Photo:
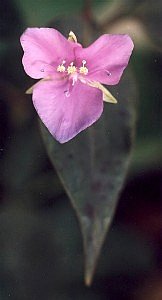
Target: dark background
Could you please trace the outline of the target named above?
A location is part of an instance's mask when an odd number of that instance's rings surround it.
[[[162,223],[162,215],[160,199],[160,180],[162,173],[162,147],[160,143],[160,112],[162,65],[162,36],[160,30],[162,26],[162,5],[161,1],[136,1],[121,1],[45,0],[17,0],[13,1],[5,0],[0,0],[0,141],[1,170],[0,177],[0,299],[23,300],[27,299],[38,300],[98,299],[119,300],[162,300],[162,249],[161,245]],[[112,225],[103,248],[92,287],[86,288],[83,281],[83,253],[81,235],[75,214],[45,151],[40,132],[36,113],[32,105],[31,96],[25,95],[25,90],[33,84],[33,80],[26,75],[21,64],[22,52],[18,38],[27,27],[53,26],[58,28],[64,26],[72,23],[73,18],[80,20],[85,32],[84,39],[88,40],[86,34],[90,27],[94,26],[95,30],[113,33],[128,33],[134,40],[135,48],[130,64],[137,87],[136,112],[136,138],[129,171],[125,185],[123,189]]]

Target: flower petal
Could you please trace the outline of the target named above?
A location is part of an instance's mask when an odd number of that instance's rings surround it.
[[[78,81],[75,84],[71,92],[67,92],[68,84],[67,82],[57,84],[53,81],[44,81],[36,85],[33,91],[33,102],[39,116],[50,132],[60,143],[64,143],[70,140],[80,132],[95,122],[102,115],[103,107],[102,92],[98,89],[89,86]]]
[[[27,74],[31,77],[37,79],[44,78],[50,75],[55,69],[58,65],[62,63],[63,60],[70,62],[74,60],[74,54],[73,47],[74,49],[73,43],[69,41],[60,33],[56,30],[51,28],[29,28],[21,35],[20,41],[24,51],[24,55],[22,60],[24,68]]]
[[[87,78],[88,79],[100,82],[104,84],[113,85],[118,83],[120,79],[123,72],[127,65],[134,46],[131,38],[127,35],[117,35],[105,34],[96,40],[93,44],[86,48],[80,48],[76,49],[77,60],[79,64],[83,60],[87,61],[86,67],[88,67],[89,71]]]

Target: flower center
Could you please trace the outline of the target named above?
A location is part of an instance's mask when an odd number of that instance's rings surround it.
[[[73,61],[72,63],[71,61],[70,66],[68,66],[67,70],[68,74],[73,74],[77,72],[77,68],[75,67]]]
[[[67,72],[69,76],[70,75],[73,75],[78,73],[78,70],[80,74],[87,75],[88,73],[88,68],[84,65],[87,63],[86,60],[83,60],[82,62],[82,66],[79,68],[77,68],[74,64],[74,62],[71,62],[69,66],[68,66],[66,70],[66,67],[63,65],[67,62],[64,60],[63,59],[62,64],[58,65],[57,70],[59,72],[64,73],[62,72]]]

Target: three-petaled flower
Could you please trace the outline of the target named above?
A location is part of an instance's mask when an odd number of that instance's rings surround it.
[[[28,28],[21,37],[21,43],[24,50],[24,55],[22,60],[25,71],[31,77],[37,79],[42,79],[26,92],[33,93],[33,103],[41,119],[52,135],[61,143],[67,142],[80,132],[94,123],[101,116],[103,109],[103,100],[112,103],[116,103],[116,100],[102,84],[113,85],[118,83],[124,70],[127,65],[133,49],[133,43],[131,39],[128,35],[120,35],[104,34],[88,47],[84,48],[77,41],[76,37],[73,32],[70,32],[68,40],[56,30],[51,28]]]

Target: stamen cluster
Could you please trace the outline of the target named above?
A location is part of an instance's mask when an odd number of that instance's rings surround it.
[[[67,72],[68,74],[68,75],[77,73],[78,72],[78,68],[75,66],[73,62],[71,62],[69,66],[66,69],[65,65],[66,61],[64,60],[63,59],[61,66],[60,64],[57,68],[57,71],[63,73],[63,72]],[[79,73],[85,75],[89,74],[88,73],[88,68],[84,65],[87,63],[84,59],[82,62],[82,66],[79,69]]]

